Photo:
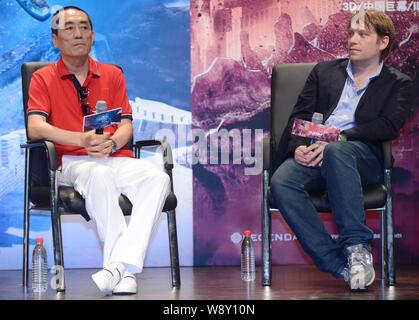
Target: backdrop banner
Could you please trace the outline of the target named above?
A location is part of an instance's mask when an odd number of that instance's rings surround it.
[[[252,163],[248,158],[257,154],[260,130],[269,135],[270,81],[272,68],[277,64],[327,61],[347,56],[347,22],[355,10],[372,8],[387,12],[394,22],[397,32],[395,49],[387,62],[417,80],[419,55],[419,7],[417,1],[405,1],[273,0],[245,1],[191,0],[191,60],[192,86],[192,115],[194,128],[204,130],[209,150],[227,136],[227,147],[230,151],[227,164],[219,158],[203,157],[205,161],[193,167],[194,205],[194,264],[199,265],[236,265],[240,263],[240,243],[243,229],[251,229],[256,245],[257,258],[260,262],[261,226],[261,176],[248,173]],[[393,153],[395,158],[393,199],[396,237],[396,262],[409,263],[419,263],[419,244],[416,239],[419,228],[417,213],[419,205],[419,154],[416,142],[419,134],[419,114],[417,111],[403,129],[400,138],[393,143]],[[279,214],[274,214],[272,233],[273,262],[277,264],[312,263],[304,253],[294,235]],[[379,213],[367,213],[367,223],[375,231],[374,254],[377,262],[379,251]],[[333,236],[338,236],[330,214],[322,214],[324,223]],[[242,143],[243,153],[241,158],[234,158],[235,142]],[[247,134],[252,141],[246,148]]]
[[[190,83],[189,1],[153,0],[105,0],[101,1],[75,0],[70,3],[87,11],[92,18],[95,40],[91,55],[96,60],[121,65],[127,80],[127,91],[133,111],[133,121],[135,140],[162,137],[161,133],[169,130],[173,133],[170,141],[177,161],[178,153],[182,155],[187,143],[180,139],[191,129]],[[59,57],[59,52],[53,48],[51,39],[50,18],[55,11],[70,2],[62,0],[50,1],[29,0],[25,1],[0,1],[0,123],[1,162],[0,167],[0,269],[18,269],[22,267],[24,151],[18,145],[26,140],[23,113],[20,72],[21,64],[28,61],[56,61]],[[65,266],[79,268],[102,267],[102,250],[92,222],[86,223],[82,217],[65,215],[62,222]],[[174,164],[174,186],[178,199],[177,218],[181,265],[193,265],[192,236],[192,169],[183,162]],[[152,239],[146,260],[146,266],[170,266],[166,214],[161,214],[161,220]],[[35,244],[35,238],[44,236],[50,267],[53,263],[50,212],[32,211],[30,226],[30,251]],[[153,151],[143,154],[152,161],[159,158]]]

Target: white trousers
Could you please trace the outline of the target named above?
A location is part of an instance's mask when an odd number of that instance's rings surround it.
[[[138,273],[142,271],[145,257],[152,231],[162,211],[166,198],[170,192],[170,179],[166,173],[145,160],[125,157],[94,158],[87,156],[63,156],[62,170],[57,173],[57,185],[65,185],[74,187],[82,196],[85,200],[86,211],[96,226],[99,237],[103,245],[103,267],[113,262],[121,262],[127,265],[127,272]],[[128,226],[118,201],[120,194],[124,194],[129,199],[133,206]]]

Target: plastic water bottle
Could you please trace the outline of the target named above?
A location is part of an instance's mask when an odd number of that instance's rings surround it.
[[[40,293],[46,292],[47,288],[47,275],[48,271],[47,256],[45,248],[43,244],[44,240],[43,238],[37,238],[35,247],[33,251],[32,262],[32,288],[33,292]]]
[[[247,281],[254,281],[256,277],[255,264],[255,254],[253,244],[251,237],[251,230],[245,230],[243,233],[244,237],[242,241],[241,248],[241,276],[242,280]]]

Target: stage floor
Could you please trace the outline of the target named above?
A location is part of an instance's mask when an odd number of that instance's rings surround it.
[[[249,283],[240,280],[240,267],[181,267],[181,289],[171,289],[170,268],[145,268],[138,280],[139,288],[137,295],[123,296],[112,296],[102,297],[89,276],[98,270],[92,269],[66,269],[67,292],[58,294],[50,288],[41,296],[34,296],[30,289],[24,290],[21,283],[21,271],[0,271],[0,300],[30,300],[34,299],[51,300],[61,299],[68,300],[88,300],[97,299],[120,300],[291,300],[311,300],[315,299],[326,300],[389,300],[410,299],[419,300],[419,265],[403,265],[397,266],[397,285],[390,288],[383,286],[380,279],[376,279],[367,292],[358,293],[350,292],[346,283],[318,270],[310,265],[295,265],[291,266],[273,266],[273,282],[270,288],[261,286],[261,269],[258,267],[256,281]]]

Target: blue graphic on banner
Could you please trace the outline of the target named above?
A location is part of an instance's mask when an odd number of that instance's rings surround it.
[[[49,18],[50,14],[50,9],[46,1],[42,0],[16,0],[22,7],[26,12],[27,12],[33,17],[38,20],[43,21]]]
[[[133,110],[134,139],[154,139],[157,131],[161,129],[169,129],[186,135],[191,125],[190,84],[189,1],[125,0],[105,0],[100,2],[84,0],[75,0],[70,3],[86,10],[91,16],[95,33],[95,40],[91,55],[96,60],[117,64],[123,68],[127,83],[127,91]],[[69,5],[68,1],[20,0],[0,1],[0,121],[0,147],[1,151],[0,174],[0,269],[12,269],[21,268],[21,254],[23,230],[23,197],[24,151],[18,146],[26,140],[23,113],[20,70],[22,63],[29,61],[56,61],[59,57],[59,51],[52,46],[49,17],[62,6]],[[36,236],[50,237],[50,215],[44,212],[35,212],[31,216],[31,245]],[[66,257],[67,266],[83,267],[94,266],[101,263],[100,259],[89,260],[87,264],[78,264],[71,257]],[[182,175],[191,176],[190,168],[179,166]],[[186,143],[176,141],[174,147],[175,155],[177,147],[186,147]],[[159,265],[158,259],[152,258],[154,264]],[[191,202],[186,210],[192,211]],[[62,228],[76,228],[70,225]],[[53,259],[49,259],[50,265]]]

